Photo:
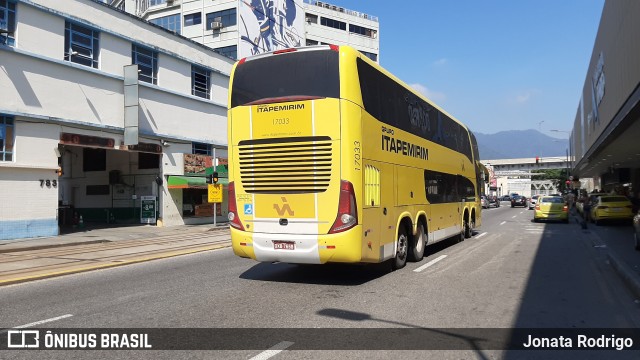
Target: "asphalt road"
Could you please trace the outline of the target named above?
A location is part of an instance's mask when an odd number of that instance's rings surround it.
[[[640,324],[640,307],[606,262],[606,258],[585,239],[583,231],[577,224],[532,223],[532,210],[503,206],[483,211],[483,224],[474,237],[463,242],[448,241],[428,247],[428,255],[421,263],[410,263],[402,270],[390,272],[386,265],[348,266],[343,265],[303,266],[284,264],[265,264],[235,257],[230,249],[225,249],[9,286],[0,288],[0,329],[21,326],[67,328],[345,328],[341,337],[362,341],[360,328],[427,328],[422,336],[427,341],[438,336],[456,338],[456,328],[638,328]],[[1,358],[168,358],[216,358],[247,359],[259,356],[264,359],[339,358],[385,359],[390,357],[451,359],[592,358],[639,358],[638,352],[596,351],[565,352],[462,350],[412,350],[415,343],[407,345],[399,341],[397,351],[339,350],[278,350],[296,347],[284,336],[269,353],[264,348],[228,351],[47,351],[43,352],[15,351],[0,353]],[[384,331],[371,334],[369,342],[373,344],[395,341],[400,335],[386,339]],[[231,341],[251,343],[256,341],[249,337]],[[325,334],[328,342],[337,335]]]

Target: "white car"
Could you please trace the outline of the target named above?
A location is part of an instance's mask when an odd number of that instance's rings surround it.
[[[534,209],[538,198],[539,198],[539,195],[533,195],[529,200],[528,209],[530,210]]]

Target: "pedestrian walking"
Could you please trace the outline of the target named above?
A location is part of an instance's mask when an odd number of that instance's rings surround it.
[[[587,198],[584,203],[583,208],[583,214],[585,222],[589,222],[591,219],[591,202],[589,198]]]

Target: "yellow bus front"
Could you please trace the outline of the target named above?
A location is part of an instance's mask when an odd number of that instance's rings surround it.
[[[361,227],[358,221],[356,193],[361,186],[359,175],[341,167],[345,141],[354,142],[360,135],[360,110],[356,105],[340,98],[339,52],[337,47],[322,46],[317,47],[283,51],[247,58],[236,63],[231,78],[228,115],[229,173],[229,215],[233,250],[236,255],[264,262],[314,263],[361,261]]]

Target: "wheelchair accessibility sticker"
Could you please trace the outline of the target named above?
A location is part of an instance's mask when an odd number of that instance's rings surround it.
[[[247,215],[252,215],[253,213],[253,204],[244,204],[244,214]]]

